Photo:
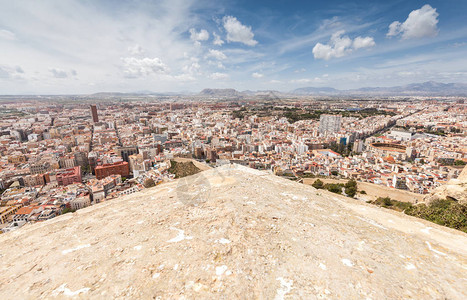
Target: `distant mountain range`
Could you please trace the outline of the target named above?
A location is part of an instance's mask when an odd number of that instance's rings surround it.
[[[224,97],[239,97],[243,96],[242,93],[234,89],[212,89],[206,88],[208,89],[204,89],[198,94],[201,96]]]
[[[281,99],[282,97],[301,96],[344,97],[377,97],[400,96],[441,96],[458,96],[467,97],[467,83],[443,83],[431,81],[409,84],[401,86],[383,87],[365,87],[354,89],[341,90],[330,87],[303,87],[288,91],[264,90],[250,91],[252,90],[239,91],[231,88],[221,89],[217,89],[207,88],[198,93],[186,91],[180,92],[154,92],[147,90],[138,91],[129,93],[115,92],[102,92],[85,95],[74,95],[78,97],[108,99],[120,98],[147,97],[185,97],[187,96],[205,98],[238,99],[245,99],[254,97],[255,99],[272,100]],[[34,98],[39,95],[0,95],[0,99],[7,100],[20,97]],[[42,97],[63,97],[68,95],[42,95]]]
[[[379,95],[394,96],[467,96],[467,84],[459,83],[442,83],[431,81],[426,82],[410,84],[402,86],[384,87],[366,87],[357,89],[343,90],[338,90],[333,88],[327,87],[316,88],[312,87],[299,88],[291,91],[292,94],[301,95],[360,95],[377,96]]]
[[[330,87],[303,87],[287,92],[282,92],[269,90],[265,91],[251,91],[249,90],[240,92],[234,89],[205,89],[198,94],[200,96],[205,96],[227,98],[241,98],[254,96],[264,98],[277,98],[288,95],[307,96],[394,96],[467,96],[467,84],[459,83],[442,83],[431,81],[426,82],[410,84],[402,86],[384,87],[365,87],[356,89],[340,90]]]
[[[254,91],[249,90],[239,91],[231,88],[223,89],[215,89],[207,88],[198,93],[184,92],[170,92],[162,93],[147,91],[140,91],[132,93],[105,92],[88,95],[90,97],[106,98],[136,96],[158,97],[165,96],[187,96],[230,99],[243,99],[253,97],[257,99],[272,100],[288,96],[327,96],[331,97],[336,96],[370,97],[387,96],[467,96],[467,83],[441,83],[432,81],[421,83],[414,83],[401,86],[385,87],[366,87],[355,89],[341,90],[330,87],[304,87],[295,89],[291,91],[262,90]]]

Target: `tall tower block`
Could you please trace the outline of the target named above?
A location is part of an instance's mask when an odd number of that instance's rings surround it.
[[[92,118],[94,123],[100,122],[98,120],[97,108],[96,105],[92,105],[90,106],[91,110]]]

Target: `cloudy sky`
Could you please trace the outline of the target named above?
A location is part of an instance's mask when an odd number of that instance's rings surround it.
[[[328,86],[343,89],[371,86],[388,86],[433,80],[443,82],[467,82],[467,0],[424,1],[408,0],[393,1],[381,0],[352,1],[348,0],[305,1],[283,0],[228,0],[145,0],[122,1],[112,0],[40,0],[0,0],[0,94],[79,94],[106,91],[125,92],[148,91],[199,91],[204,88],[271,89],[286,91],[305,86]]]

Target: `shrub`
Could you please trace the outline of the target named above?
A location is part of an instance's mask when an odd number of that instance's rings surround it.
[[[386,208],[390,208],[399,211],[403,211],[407,209],[412,206],[412,204],[408,202],[403,202],[395,200],[390,199],[392,198],[386,197],[379,197],[378,199],[370,203],[375,204]]]
[[[424,204],[414,205],[410,203],[393,200],[388,197],[380,197],[376,200],[367,202],[387,208],[402,211],[406,214],[412,216],[427,220],[434,223],[459,230],[467,233],[467,205],[461,205],[456,201],[448,199],[444,200],[438,200],[433,202],[429,205]]]
[[[348,196],[353,198],[356,194],[357,190],[357,188],[353,186],[350,186],[345,188],[345,192],[347,195]]]
[[[386,198],[382,198],[383,205],[386,206],[392,206],[392,203],[390,198],[388,197],[384,197]]]
[[[405,213],[409,215],[425,219],[434,223],[456,229],[463,231],[467,233],[467,205],[462,205],[455,201],[446,199],[447,200],[438,200],[433,202],[428,206],[424,204],[413,206],[407,209]]]
[[[335,193],[340,194],[342,193],[342,189],[343,185],[341,184],[326,184],[325,183],[324,188],[331,192]]]
[[[322,181],[319,179],[317,179],[317,181],[316,179],[312,185],[314,188],[318,189],[322,189],[324,185],[323,181]]]
[[[346,188],[348,188],[352,187],[357,188],[357,182],[353,179],[349,180],[345,185]]]
[[[62,210],[61,214],[63,214],[61,215],[68,213],[72,213],[76,211],[71,209],[72,208],[66,207]]]

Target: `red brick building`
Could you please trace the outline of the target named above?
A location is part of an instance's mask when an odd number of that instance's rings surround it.
[[[56,175],[56,179],[59,185],[66,186],[75,183],[82,183],[81,171],[81,167],[79,166],[75,166],[74,168],[70,168],[60,172]]]
[[[111,164],[106,164],[99,166],[98,165],[95,169],[95,174],[97,179],[102,179],[108,176],[113,175],[119,174],[123,177],[128,177],[130,172],[128,162],[122,161],[124,162],[119,162]]]

